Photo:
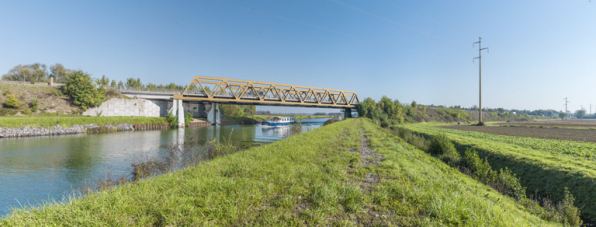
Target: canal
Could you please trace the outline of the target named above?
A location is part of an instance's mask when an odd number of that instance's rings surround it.
[[[230,139],[236,146],[249,141],[260,142],[273,142],[287,137],[291,132],[286,128],[265,128],[258,126],[225,125],[198,128],[149,131],[124,132],[100,134],[85,134],[62,136],[21,138],[13,139],[0,139],[0,218],[11,212],[11,208],[19,208],[23,206],[37,206],[42,203],[52,201],[61,201],[71,195],[85,184],[93,183],[102,178],[129,175],[132,169],[131,164],[136,161],[159,156],[168,152],[167,148],[177,144],[185,144],[197,148],[214,139],[225,141]],[[304,131],[320,127],[325,120],[321,119],[302,126]]]

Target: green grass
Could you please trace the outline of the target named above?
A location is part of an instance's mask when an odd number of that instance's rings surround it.
[[[61,204],[48,204],[36,209],[17,209],[0,222],[1,226],[163,226],[238,225],[274,226],[297,225],[339,225],[343,226],[362,225],[366,226],[379,225],[429,226],[450,225],[479,226],[548,226],[556,224],[546,222],[528,213],[511,199],[478,182],[408,144],[365,119],[349,119],[242,152],[220,157],[183,170],[98,192]],[[362,132],[370,139],[368,144],[376,154],[382,156],[377,165],[363,165],[366,161],[359,154]]]
[[[473,133],[469,134],[465,132],[431,127],[420,125],[411,125],[406,127],[423,134],[432,135],[442,132],[447,134],[460,150],[471,148],[476,149],[482,158],[487,158],[493,168],[499,169],[507,167],[520,178],[521,184],[527,188],[527,192],[532,194],[536,191],[544,195],[550,195],[555,201],[561,201],[564,196],[564,188],[567,187],[576,199],[576,206],[581,208],[583,219],[592,222],[596,222],[596,199],[595,195],[596,187],[596,162],[588,160],[584,157],[554,153],[550,150],[533,149],[522,144],[510,144],[508,140],[494,141],[486,138],[495,138],[493,134]]]
[[[515,145],[526,148],[529,148],[546,152],[556,155],[566,155],[584,158],[588,160],[596,161],[596,143],[548,139],[544,139],[528,137],[508,136],[477,132],[449,129],[437,128],[436,131],[447,132],[453,134],[499,142]]]
[[[32,127],[38,127],[45,128],[60,125],[64,127],[70,127],[74,125],[80,125],[93,124],[101,126],[104,126],[108,124],[122,123],[139,124],[167,123],[165,118],[157,117],[101,117],[79,116],[74,117],[0,117],[0,127],[5,128],[19,128],[27,126]]]

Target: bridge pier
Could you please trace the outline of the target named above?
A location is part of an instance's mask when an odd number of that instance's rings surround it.
[[[344,111],[344,119],[351,118],[352,118],[352,109],[350,108],[345,108]]]
[[[185,117],[183,105],[183,100],[179,100],[174,100],[174,105],[175,105],[179,106],[177,107],[178,113],[177,112],[178,126],[180,128],[184,128],[185,126]]]
[[[217,103],[205,103],[205,112],[207,115],[207,121],[215,125],[217,125],[221,124],[220,115],[219,104]]]

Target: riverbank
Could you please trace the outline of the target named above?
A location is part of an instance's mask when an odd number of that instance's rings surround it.
[[[128,131],[148,128],[145,126],[150,126],[155,129],[162,129],[167,127],[167,122],[165,118],[133,117],[84,117],[4,117],[0,118],[0,138],[28,137],[33,136],[45,136],[58,135],[75,134],[91,132],[105,132]]]
[[[183,170],[90,194],[80,199],[74,199],[62,204],[50,204],[34,209],[19,209],[0,221],[2,226],[77,225],[134,226],[249,225],[275,226],[280,225],[461,225],[480,226],[545,226],[554,225],[527,212],[513,200],[461,173],[429,155],[403,142],[389,132],[378,127],[364,119],[349,119],[242,152],[220,157]]]

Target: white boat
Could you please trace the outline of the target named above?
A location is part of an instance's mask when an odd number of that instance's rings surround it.
[[[273,127],[286,126],[296,123],[296,121],[294,117],[288,117],[276,116],[274,117],[270,117],[269,119],[265,120],[261,123],[261,126],[269,127]]]

